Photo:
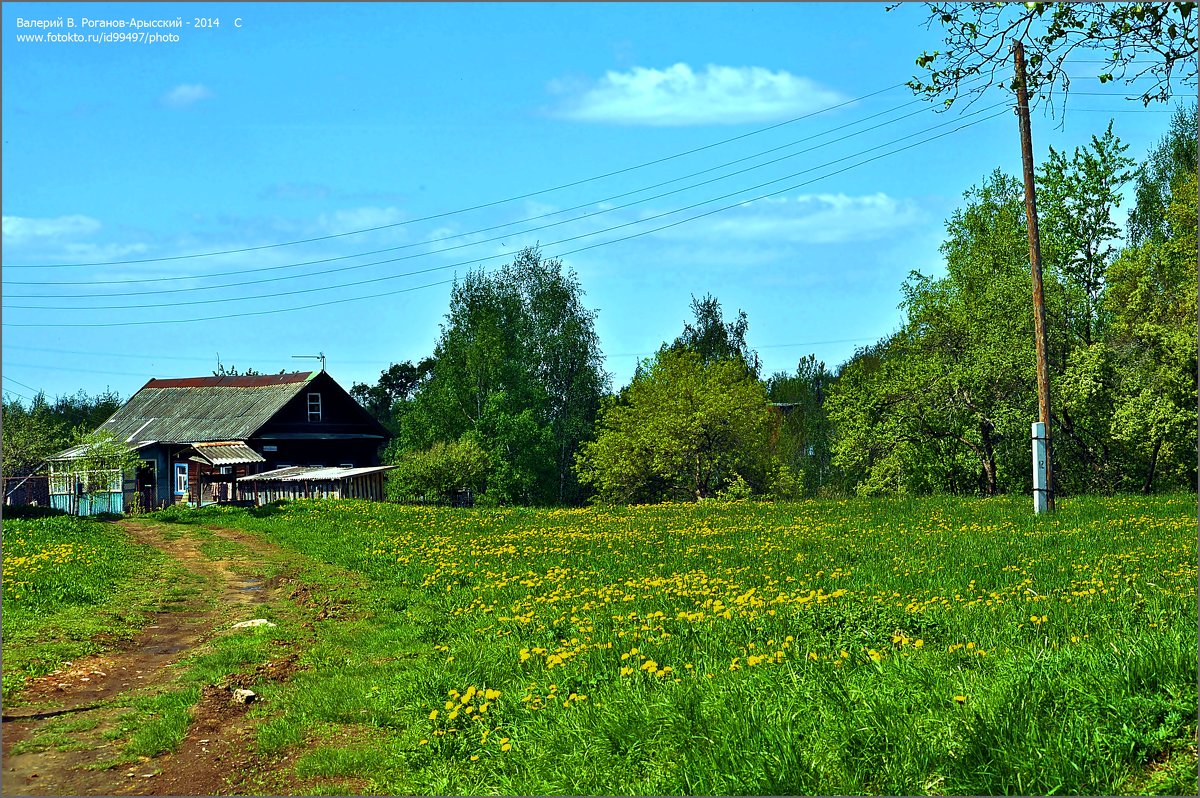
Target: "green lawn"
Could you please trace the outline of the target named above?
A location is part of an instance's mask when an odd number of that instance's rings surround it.
[[[259,745],[265,751],[302,750],[297,775],[374,792],[549,794],[1194,793],[1196,789],[1197,579],[1196,496],[1064,499],[1054,518],[1034,520],[1026,498],[676,505],[617,509],[472,511],[351,502],[302,502],[255,510],[170,511],[169,519],[244,527],[323,565],[317,592],[325,608],[298,674],[286,684],[266,685]],[[357,573],[357,585],[331,575],[338,567]]]

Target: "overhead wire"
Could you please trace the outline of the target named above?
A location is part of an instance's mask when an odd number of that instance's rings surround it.
[[[509,253],[500,253],[495,255],[374,278],[342,283],[336,286],[319,286],[264,294],[242,295],[234,297],[120,305],[95,305],[84,307],[8,304],[9,309],[38,310],[130,310],[249,301],[327,291],[333,288],[346,288],[377,283],[510,257]],[[550,247],[606,233],[673,215],[782,182],[816,170],[842,162],[958,122],[964,119],[986,113],[1009,103],[1003,102],[968,113],[956,120],[949,120],[921,131],[897,138],[879,145],[771,180],[678,208],[609,227],[549,242],[545,246]],[[439,251],[435,251],[331,270],[341,272],[434,254]],[[265,282],[276,282],[279,278],[240,282],[237,287]],[[773,196],[774,192],[751,200],[742,200],[737,205]],[[487,242],[475,242],[441,250],[446,251]],[[177,291],[143,292],[147,293],[172,293]],[[312,276],[329,272],[318,272],[304,276]],[[97,297],[85,296],[78,299],[91,299]],[[526,230],[517,234],[525,234],[534,230]],[[103,296],[117,296],[126,294],[108,294]],[[204,288],[180,290],[205,290]],[[664,196],[678,192],[667,192]]]
[[[68,286],[123,285],[210,279],[217,277],[271,272],[345,260],[407,249],[477,235],[587,208],[648,191],[773,153],[813,139],[819,138],[923,101],[918,99],[760,152],[647,186],[519,220],[433,239],[374,250],[274,266],[199,274],[112,280],[59,281],[6,281],[9,285]],[[831,144],[825,143],[685,187],[614,207],[610,207],[557,222],[490,238],[421,253],[414,258],[500,240],[511,235],[518,235],[578,221],[695,188],[774,164]],[[88,296],[122,296],[197,290],[206,290],[268,282],[273,280],[240,281],[234,284],[190,287],[185,289],[96,294]],[[927,106],[916,111],[844,136],[840,141],[934,110]],[[400,259],[389,259],[372,263],[340,267],[348,270],[395,262]],[[297,275],[303,277],[334,273],[337,268]],[[46,298],[44,294],[9,294],[18,298]],[[287,276],[274,279],[292,279]]]
[[[494,242],[517,235],[522,235],[621,210],[637,205],[730,178],[820,148],[814,147],[749,168],[621,205],[611,207],[571,219],[521,230],[513,231],[507,234],[416,254],[288,276],[241,281],[211,286],[197,286],[184,288],[118,292],[69,296],[65,297],[60,294],[25,294],[9,295],[15,298],[94,299],[107,297],[156,295],[163,294],[186,293],[234,287],[242,289],[247,286],[352,271],[386,264],[415,259]],[[699,202],[667,213],[681,212],[709,202],[718,201],[742,192],[753,190],[815,170],[938,128],[953,124],[959,120],[949,120],[933,127],[848,156],[743,189]],[[448,267],[443,266],[413,271],[376,279],[380,280],[419,274]],[[9,308],[32,309],[73,309],[43,305],[29,306],[8,304]],[[121,305],[117,306],[94,306],[80,309],[118,309],[151,306],[147,305]],[[201,304],[227,301],[222,299],[173,303],[178,304]],[[997,105],[968,113],[959,119],[989,111]],[[268,295],[237,296],[234,300],[251,300]],[[552,242],[548,246],[575,240],[579,236]],[[617,228],[606,228],[582,235],[594,235]],[[856,135],[883,126],[877,125],[851,135]],[[323,289],[317,288],[285,293],[300,293]],[[644,221],[657,218],[663,214],[637,220]],[[361,281],[342,285],[358,285],[368,281]],[[509,257],[506,253],[489,258]]]
[[[468,207],[389,224],[298,240],[218,251],[152,258],[82,263],[42,264],[16,264],[6,267],[11,269],[36,268],[67,268],[97,266],[126,265],[184,260],[252,252],[334,239],[403,226],[501,205],[546,194],[660,164],[767,132],[906,86],[906,83],[899,83],[805,114],[713,143],[639,164],[552,187],[475,205]]]
[[[4,379],[9,382],[11,382],[21,386],[36,393],[44,393],[38,389],[24,383],[18,381],[10,377],[5,377]]]
[[[400,294],[451,283],[454,278],[431,283],[362,296],[348,297],[298,306],[184,319],[160,319],[105,322],[61,323],[15,323],[6,325],[12,327],[52,327],[97,328],[191,323],[276,314],[373,299]],[[1006,111],[1002,110],[997,113],[979,120],[965,123],[954,129],[847,166],[824,175],[753,198],[746,199],[658,227],[617,238],[554,254],[549,257],[558,258],[636,238],[667,229],[753,202],[768,198],[784,192],[793,190],[895,154],[917,147],[1003,115]],[[497,255],[425,270],[429,271],[473,264],[498,258],[511,257],[507,254]],[[557,244],[641,223],[648,220],[640,220],[606,230],[562,240]],[[394,278],[398,276],[358,282],[354,285]],[[153,307],[175,307],[173,303],[157,305]],[[686,208],[658,215],[663,216],[678,212]],[[752,187],[735,193],[743,193],[757,187]],[[718,200],[707,200],[704,204]],[[978,113],[985,113],[987,108]],[[863,152],[869,152],[876,147]]]

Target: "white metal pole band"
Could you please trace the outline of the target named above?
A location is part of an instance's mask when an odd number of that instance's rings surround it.
[[[1032,429],[1033,497],[1035,514],[1041,514],[1048,511],[1048,500],[1049,492],[1047,482],[1047,456],[1046,425],[1042,422],[1033,422]]]

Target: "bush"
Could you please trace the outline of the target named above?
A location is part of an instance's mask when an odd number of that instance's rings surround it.
[[[487,454],[472,438],[465,437],[454,443],[437,443],[427,450],[406,453],[399,458],[396,468],[389,475],[387,490],[388,498],[397,501],[449,502],[460,493],[478,494],[483,488],[490,464]]]

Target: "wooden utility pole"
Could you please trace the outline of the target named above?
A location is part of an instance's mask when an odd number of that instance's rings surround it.
[[[1039,412],[1039,420],[1044,426],[1046,457],[1045,462],[1046,480],[1045,485],[1047,510],[1055,510],[1050,439],[1050,403],[1044,297],[1039,234],[1036,206],[1033,159],[1024,53],[1021,41],[1014,41],[1013,47],[1018,105],[1016,109],[1019,121],[1025,192],[1027,224],[1031,267],[1037,368],[1036,366]]]

